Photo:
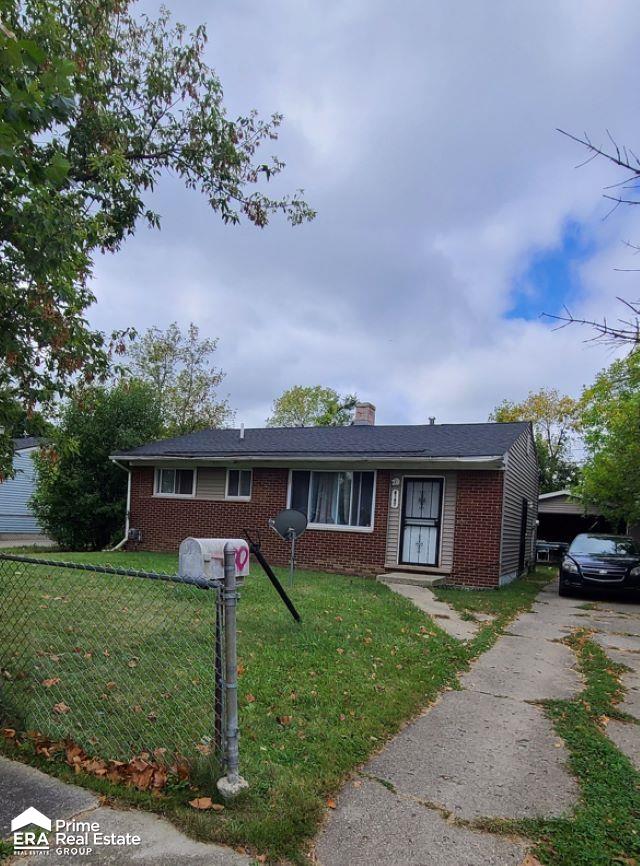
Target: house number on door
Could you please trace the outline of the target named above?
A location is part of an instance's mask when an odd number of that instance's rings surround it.
[[[399,504],[399,488],[394,488],[391,492],[391,508],[398,508]]]

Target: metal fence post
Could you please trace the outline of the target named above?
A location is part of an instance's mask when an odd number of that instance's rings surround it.
[[[237,653],[236,608],[238,595],[236,586],[235,565],[235,551],[228,542],[224,549],[224,634],[225,656],[225,698],[224,702],[225,752],[225,765],[226,775],[218,780],[217,786],[222,796],[229,800],[248,787],[248,783],[239,773],[237,670]]]
[[[215,656],[214,660],[215,672],[214,719],[214,746],[216,755],[224,769],[225,761],[225,716],[224,709],[225,701],[224,688],[225,682],[223,636],[224,632],[224,603],[222,586],[218,585],[214,588],[215,596]]]

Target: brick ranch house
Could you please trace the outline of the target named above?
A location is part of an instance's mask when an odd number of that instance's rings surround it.
[[[287,563],[288,547],[268,526],[268,521],[284,508],[293,507],[308,515],[308,528],[297,544],[298,565],[311,569],[368,575],[397,570],[443,576],[447,583],[492,588],[516,578],[534,561],[538,492],[538,466],[531,428],[527,423],[435,424],[410,426],[375,426],[375,407],[367,403],[357,405],[354,423],[346,427],[211,429],[145,445],[111,458],[129,472],[127,530],[138,530],[141,540],[128,544],[131,548],[156,551],[176,551],[184,537],[237,537],[245,530],[260,530],[265,554],[275,564]]]

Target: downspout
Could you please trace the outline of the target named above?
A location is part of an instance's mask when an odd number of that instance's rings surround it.
[[[125,466],[116,460],[112,460],[115,464],[128,473],[127,486],[126,508],[125,517],[125,532],[124,536],[120,542],[112,548],[108,549],[108,552],[112,552],[120,550],[127,543],[129,531],[130,513],[131,485],[131,471],[130,467]]]

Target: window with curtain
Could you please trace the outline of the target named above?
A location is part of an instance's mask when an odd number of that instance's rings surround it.
[[[307,517],[310,525],[355,527],[372,527],[373,508],[374,471],[292,471],[291,476],[290,507],[303,512]]]
[[[193,469],[183,469],[161,468],[156,470],[156,494],[162,495],[185,496],[193,496],[194,492],[194,486],[195,474]]]

